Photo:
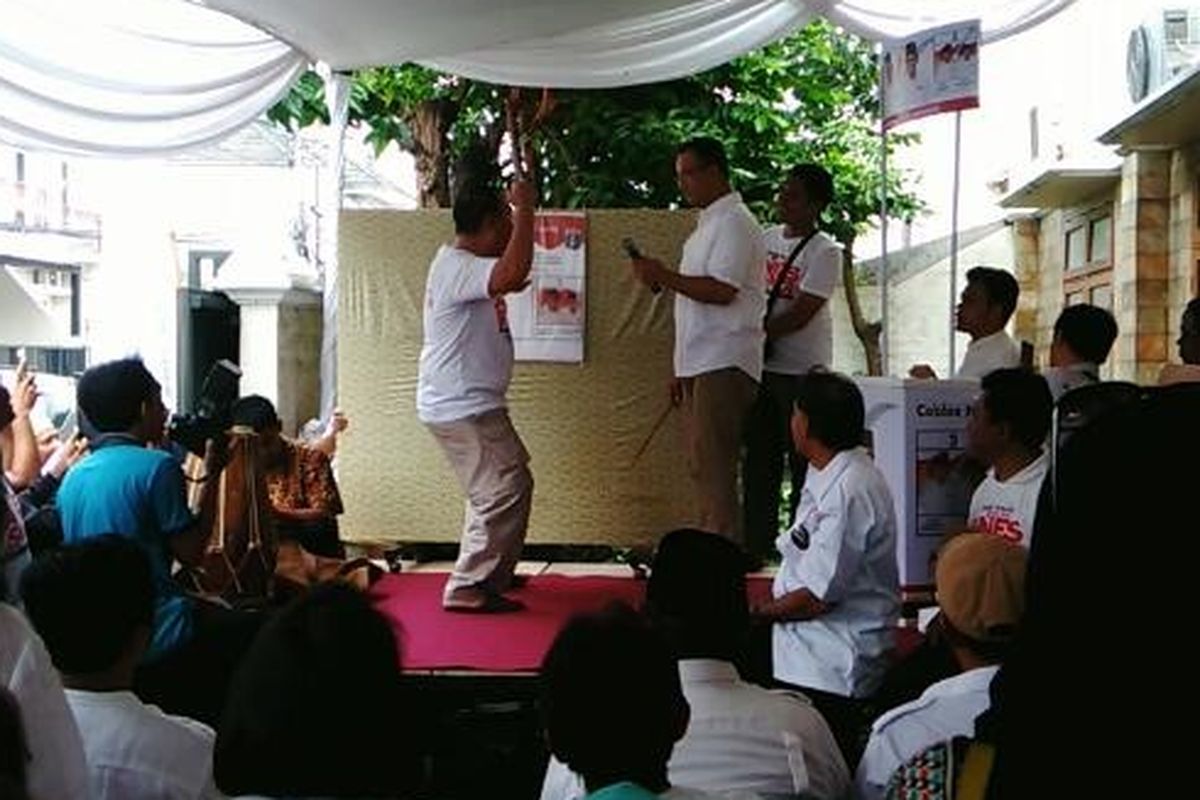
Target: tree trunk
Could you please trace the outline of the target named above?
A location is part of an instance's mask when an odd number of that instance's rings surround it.
[[[864,350],[868,374],[874,376],[882,375],[882,360],[881,343],[882,323],[878,321],[874,322],[867,322],[863,314],[855,280],[853,251],[854,237],[842,241],[843,249],[842,277],[853,328]]]
[[[440,208],[449,207],[451,203],[447,135],[458,113],[458,103],[444,98],[424,102],[418,105],[407,122],[412,134],[420,204],[421,208]]]

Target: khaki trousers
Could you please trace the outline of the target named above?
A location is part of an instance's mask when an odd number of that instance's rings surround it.
[[[443,595],[448,599],[461,590],[470,589],[499,594],[509,588],[526,534],[531,509],[533,478],[528,466],[529,455],[512,424],[506,409],[499,409],[449,423],[430,423],[426,425],[444,452],[466,496],[464,522],[459,555]]]
[[[683,395],[681,407],[684,439],[689,471],[697,496],[699,515],[698,528],[723,535],[739,543],[743,542],[741,513],[738,492],[738,468],[745,419],[757,393],[757,382],[738,368],[727,368],[682,379]]]

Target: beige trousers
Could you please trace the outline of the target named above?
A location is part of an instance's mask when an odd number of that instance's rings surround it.
[[[464,523],[458,559],[443,594],[447,600],[460,590],[469,589],[499,594],[509,588],[526,534],[531,508],[533,478],[528,466],[529,455],[512,424],[506,409],[499,409],[453,422],[426,425],[446,455],[466,497]]]
[[[683,379],[682,419],[684,439],[689,471],[697,496],[699,515],[698,528],[723,535],[739,543],[743,543],[743,529],[738,490],[738,468],[745,420],[757,394],[758,383],[738,368],[727,368]]]

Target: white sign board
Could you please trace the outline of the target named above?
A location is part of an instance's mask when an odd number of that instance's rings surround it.
[[[535,218],[533,267],[528,288],[507,298],[507,318],[513,337],[516,360],[582,363],[584,355],[586,288],[586,215],[581,212],[539,212]]]
[[[978,19],[938,27],[886,42],[883,47],[882,65],[883,125],[885,130],[906,121],[940,113],[978,107],[980,23]]]
[[[945,534],[965,531],[971,496],[983,472],[965,459],[965,428],[980,384],[974,381],[861,378],[855,379],[863,393],[872,453],[892,492],[898,523],[898,560],[902,588],[922,588],[933,584],[928,562]]]

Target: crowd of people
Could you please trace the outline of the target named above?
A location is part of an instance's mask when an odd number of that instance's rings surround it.
[[[1178,346],[1184,366],[1163,372],[1164,388],[1144,389],[1061,438],[1051,429],[1056,404],[1097,384],[1118,332],[1111,313],[1088,304],[1065,308],[1055,324],[1048,370],[1033,372],[1007,331],[1019,288],[1007,271],[980,266],[969,271],[956,322],[972,339],[955,377],[979,380],[979,392],[966,429],[968,455],[986,469],[962,527],[940,545],[933,566],[937,613],[916,650],[900,659],[896,647],[901,598],[896,557],[899,529],[891,490],[866,448],[866,409],[856,382],[830,370],[832,329],[828,306],[841,266],[842,251],[819,227],[835,185],[828,171],[808,163],[788,171],[779,190],[780,225],[762,232],[730,184],[730,168],[718,141],[697,138],[679,147],[675,164],[684,198],[702,209],[677,271],[650,257],[632,259],[639,281],[675,293],[676,343],[671,396],[681,410],[699,523],[667,534],[656,547],[642,607],[618,605],[568,621],[541,665],[541,705],[548,758],[542,800],[647,798],[1027,798],[1054,793],[1145,795],[1169,785],[1178,743],[1155,720],[1163,701],[1143,702],[1156,685],[1187,692],[1186,662],[1169,648],[1183,627],[1188,558],[1172,554],[1192,473],[1177,466],[1200,448],[1200,399],[1189,368],[1200,368],[1200,299],[1187,305]],[[341,416],[311,445],[288,439],[271,401],[251,395],[233,405],[230,441],[218,436],[189,472],[163,438],[168,417],[158,381],[134,357],[92,366],[77,382],[80,437],[40,443],[30,421],[37,379],[25,368],[0,396],[4,554],[0,614],[0,799],[412,797],[419,767],[404,760],[418,724],[403,701],[401,643],[365,593],[343,581],[304,587],[284,604],[197,593],[187,576],[212,568],[213,534],[246,523],[273,552],[281,541],[333,563],[345,558],[336,523],[343,506],[329,461],[346,420]],[[460,186],[454,205],[455,242],[440,249],[430,269],[416,411],[449,461],[467,501],[460,553],[442,596],[447,612],[515,612],[522,606],[510,595],[532,505],[530,458],[505,408],[513,358],[502,298],[527,284],[532,256],[533,186],[518,181],[506,197],[493,186]],[[771,552],[780,559],[769,597],[748,598],[746,571]],[[401,733],[350,735],[366,715],[395,722]],[[790,520],[780,529],[781,484],[790,473]],[[770,651],[768,676],[754,668],[763,646]],[[246,562],[222,553],[233,577]],[[911,375],[936,380],[929,366],[917,365]],[[231,493],[234,472],[247,493]]]

